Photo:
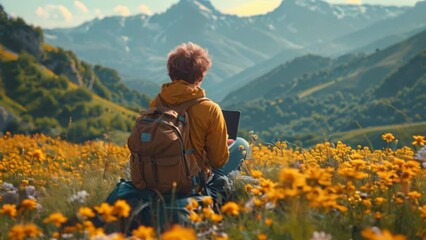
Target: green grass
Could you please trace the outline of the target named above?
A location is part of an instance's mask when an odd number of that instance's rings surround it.
[[[334,133],[330,135],[330,139],[332,142],[341,141],[349,145],[355,146],[359,144],[366,145],[370,147],[383,145],[385,142],[381,138],[381,134],[391,132],[398,140],[398,145],[400,146],[404,145],[411,146],[412,138],[413,135],[425,135],[426,122],[421,122],[417,123],[391,125],[363,128],[344,132]],[[310,145],[324,141],[324,136],[319,136],[309,141]]]
[[[25,107],[17,103],[13,100],[11,99],[7,96],[1,93],[0,94],[0,106],[2,106],[11,112],[18,115],[26,111]]]

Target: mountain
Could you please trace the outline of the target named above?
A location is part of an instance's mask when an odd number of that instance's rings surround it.
[[[283,39],[272,36],[266,31],[251,26],[248,19],[242,20],[235,16],[225,15],[216,10],[208,1],[182,0],[164,13],[151,16],[139,15],[125,18],[121,17],[110,17],[89,22],[73,29],[63,29],[47,30],[47,41],[53,44],[73,49],[81,58],[108,66],[116,66],[127,78],[139,78],[150,79],[155,82],[161,82],[168,81],[165,65],[168,52],[182,42],[192,41],[199,44],[208,49],[215,64],[209,73],[210,81],[206,81],[207,85],[236,73],[272,55],[276,48],[263,46],[276,46],[279,50],[300,48],[301,47]],[[247,40],[244,44],[234,39],[235,34]]]
[[[287,90],[278,94],[279,95],[291,94],[291,86],[294,79],[305,74],[310,74],[318,71],[324,68],[329,68],[333,63],[332,59],[313,55],[305,55],[305,56],[296,58],[293,60],[279,66],[268,73],[232,92],[221,102],[224,106],[235,103],[248,101],[266,97],[269,98],[277,97],[277,94],[271,97],[271,93],[279,86]],[[284,86],[287,82],[287,86]]]
[[[426,89],[426,30],[409,39],[369,55],[362,54],[356,55],[347,55],[331,61],[321,57],[307,56],[296,59],[302,62],[293,61],[279,67],[234,92],[240,98],[247,98],[241,101],[235,99],[223,103],[225,109],[237,109],[242,112],[241,125],[243,129],[258,131],[264,139],[281,138],[311,144],[321,136],[321,140],[327,139],[340,132],[351,131],[360,128],[367,128],[382,127],[389,125],[413,124],[425,122],[426,107],[423,103],[426,96],[424,89]],[[324,67],[309,74],[297,74],[299,66],[318,66],[323,60],[333,63],[323,65]],[[247,100],[249,93],[252,100]]]
[[[321,49],[333,49],[338,52],[351,50],[363,47],[374,42],[390,36],[401,35],[408,32],[426,28],[426,1],[424,0],[417,3],[414,7],[399,15],[391,18],[379,21],[367,27],[339,38],[333,40],[331,46],[322,46]],[[383,46],[376,46],[382,49]]]
[[[346,55],[335,60],[335,63],[329,67],[325,67],[312,74],[308,74],[310,71],[309,65],[315,64],[322,65],[318,61],[322,58],[313,58],[308,56],[303,58],[299,58],[294,61],[277,68],[267,74],[236,90],[235,97],[230,102],[238,103],[238,101],[244,102],[248,99],[243,97],[251,94],[251,99],[266,97],[278,97],[280,93],[284,95],[298,96],[302,98],[308,96],[323,97],[323,95],[340,91],[343,93],[349,93],[357,95],[362,94],[365,90],[378,84],[391,72],[397,67],[406,62],[418,53],[426,48],[426,30],[409,39],[394,45],[383,50],[379,50],[370,55],[360,55],[353,57]],[[265,83],[273,83],[268,88],[274,92],[251,91],[254,89],[260,89],[264,88]],[[299,70],[303,64],[307,66],[307,74],[303,74],[303,71]],[[290,73],[300,73],[296,76],[287,74]]]
[[[149,79],[157,84],[168,80],[165,67],[166,56],[168,52],[182,42],[193,41],[208,49],[213,59],[213,67],[210,71],[203,86],[213,93],[210,97],[216,99],[221,93],[217,89],[227,89],[224,80],[272,57],[281,52],[288,53],[293,56],[300,56],[304,52],[303,48],[316,42],[320,42],[339,37],[361,29],[375,22],[402,14],[408,9],[406,8],[374,6],[332,5],[320,0],[286,0],[275,10],[267,14],[249,17],[240,17],[221,13],[207,0],[181,0],[176,4],[170,7],[166,12],[152,16],[140,15],[125,17],[108,17],[87,22],[75,28],[46,30],[46,40],[51,44],[72,49],[83,59],[99,64],[112,67],[116,67],[125,79]]]
[[[128,88],[122,81],[117,71],[97,65],[93,66],[78,59],[74,53],[43,43],[44,36],[40,28],[35,28],[26,24],[22,19],[10,17],[0,5],[0,118],[2,122],[0,126],[0,131],[25,132],[29,133],[42,132],[52,135],[61,135],[73,141],[81,141],[101,137],[106,133],[129,131],[137,113],[129,109],[139,110],[148,106],[150,98]]]
[[[227,78],[221,82],[217,84],[208,91],[209,96],[213,96],[218,101],[225,101],[227,95],[254,80],[266,74],[272,70],[276,67],[294,58],[302,56],[307,53],[305,50],[296,49],[298,50],[286,50],[262,62],[252,66],[238,73]]]
[[[301,43],[304,47],[314,43],[326,42],[364,28],[375,22],[395,17],[405,12],[409,8],[373,5],[358,5],[332,4],[319,0],[284,0],[279,7],[269,14],[258,17],[260,22],[273,26],[279,34],[294,42]]]
[[[356,49],[352,50],[352,52],[357,53],[361,52],[364,53],[371,53],[378,50],[386,48],[403,41],[408,39],[413,36],[425,30],[426,30],[426,26],[424,26],[407,32],[397,33],[392,35],[386,36],[378,40]]]

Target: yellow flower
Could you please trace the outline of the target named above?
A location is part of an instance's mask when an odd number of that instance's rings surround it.
[[[202,211],[204,217],[209,217],[213,214],[214,214],[213,208],[212,210],[210,207],[205,207],[207,208],[203,208]]]
[[[25,187],[29,185],[29,181],[27,180],[22,180],[21,183],[21,187],[25,188]]]
[[[413,199],[419,199],[421,197],[421,193],[420,193],[416,191],[411,191],[413,192],[410,192],[406,195],[409,195],[407,196]]]
[[[366,229],[361,232],[362,236],[368,240],[404,240],[406,239],[404,236],[400,235],[392,235],[392,233],[387,230],[381,231],[374,231],[371,229]]]
[[[36,208],[37,206],[37,202],[35,200],[29,199],[25,199],[22,201],[20,206],[24,209],[26,209],[31,210]]]
[[[228,240],[229,238],[227,234],[225,233],[219,233],[213,232],[213,236],[214,238],[212,239],[217,240]]]
[[[25,235],[29,238],[36,238],[42,235],[42,232],[40,228],[36,225],[31,223],[31,224],[24,225],[24,231]]]
[[[91,208],[85,207],[81,207],[78,212],[78,216],[83,219],[91,218],[95,216],[95,214]]]
[[[213,200],[212,197],[208,196],[207,196],[203,198],[202,201],[204,205],[204,206],[208,206],[213,204]]]
[[[373,205],[372,204],[370,200],[369,199],[365,199],[363,200],[362,201],[363,205],[364,205],[369,208]]]
[[[40,229],[34,224],[29,224],[25,225],[14,225],[8,234],[8,237],[13,240],[23,240],[27,238],[36,238],[42,235],[42,233]]]
[[[109,234],[107,239],[116,240],[126,240],[126,237],[121,233],[114,233],[110,235]]]
[[[423,205],[423,206],[419,208],[420,213],[422,218],[425,219],[426,219],[426,205]]]
[[[195,232],[192,228],[185,228],[178,225],[174,225],[170,230],[162,234],[161,237],[162,240],[196,240],[197,238]]]
[[[16,217],[17,215],[17,210],[15,205],[13,204],[5,204],[2,206],[1,213],[12,218]]]
[[[301,187],[306,184],[306,179],[304,175],[300,173],[298,169],[294,169],[290,168],[291,169],[282,169],[279,174],[279,178],[281,182],[282,183],[283,183],[285,187],[294,188]]]
[[[251,170],[250,175],[251,173],[251,176],[255,178],[259,178],[262,177],[262,172],[258,170]]]
[[[382,139],[388,143],[389,143],[395,140],[396,139],[393,134],[389,133],[386,133],[382,135]]]
[[[412,145],[416,145],[423,146],[425,145],[426,141],[424,136],[416,135],[418,136],[413,136],[414,142],[413,140]]]
[[[265,219],[265,223],[267,226],[271,226],[273,222],[272,218],[267,218]]]
[[[36,150],[34,150],[31,155],[34,159],[39,160],[44,160],[45,158],[45,156],[43,152],[41,151],[43,150],[38,149]]]
[[[92,222],[90,221],[84,221],[83,224],[84,229],[88,231],[90,236],[94,236],[96,235],[103,234],[103,228],[96,228]]]
[[[338,173],[343,176],[347,177],[349,180],[356,179],[362,179],[368,177],[368,174],[364,172],[355,170],[356,169],[350,168],[345,167],[338,170]]]
[[[114,203],[114,208],[113,212],[119,217],[128,217],[131,210],[131,208],[127,203],[125,200],[119,200]]]
[[[117,220],[117,218],[113,215],[114,213],[114,207],[109,205],[108,203],[103,203],[99,206],[95,207],[95,210],[101,215],[102,219],[106,222],[112,222]]]
[[[48,223],[52,223],[57,227],[59,227],[68,220],[62,213],[56,212],[58,213],[54,213],[50,214],[50,216],[44,219],[43,222],[47,224]]]
[[[190,221],[194,223],[200,222],[202,221],[202,217],[198,215],[198,214],[193,211],[191,211],[188,218],[189,218]]]
[[[254,197],[253,200],[253,204],[257,207],[261,207],[262,205],[262,201],[258,198]]]
[[[152,227],[139,226],[139,228],[135,230],[132,231],[132,235],[142,240],[151,240],[155,239],[155,235],[154,230]]]
[[[52,238],[57,238],[57,239],[61,237],[59,236],[61,236],[59,232],[53,232],[52,234]]]
[[[244,187],[246,191],[251,191],[253,189],[253,185],[249,184],[246,184]]]
[[[237,216],[239,214],[240,208],[240,207],[237,203],[233,202],[229,201],[231,202],[228,202],[224,205],[222,206],[221,210],[226,214],[233,216]]]
[[[9,230],[8,236],[10,239],[17,240],[24,240],[26,237],[25,233],[25,229],[24,225],[14,225],[10,231]]]
[[[191,198],[189,199],[188,200],[188,204],[186,205],[186,209],[189,209],[187,210],[192,211],[198,208],[199,206],[199,204],[195,199]]]
[[[264,234],[258,234],[257,237],[258,240],[267,240],[267,236]]]
[[[210,217],[211,220],[216,224],[222,221],[223,220],[223,216],[219,214],[211,214]]]

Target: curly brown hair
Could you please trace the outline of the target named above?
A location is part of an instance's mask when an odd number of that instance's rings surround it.
[[[202,79],[209,68],[211,67],[212,63],[207,50],[192,42],[188,42],[180,45],[173,50],[168,54],[168,63],[167,61],[168,74],[172,81],[179,80],[183,80],[189,83],[193,84],[198,81],[202,80]]]

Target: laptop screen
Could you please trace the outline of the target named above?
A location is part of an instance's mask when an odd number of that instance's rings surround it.
[[[240,113],[239,111],[223,110],[222,111],[223,115],[225,119],[228,133],[229,139],[234,139],[234,141],[237,137],[239,125]]]

